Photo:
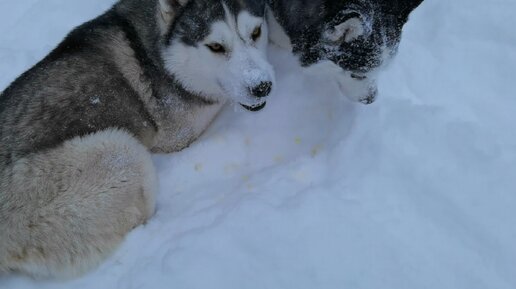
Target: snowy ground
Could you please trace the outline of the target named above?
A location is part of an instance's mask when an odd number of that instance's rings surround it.
[[[304,74],[288,54],[273,49],[271,57],[277,66],[278,86],[265,111],[254,114],[229,107],[200,140],[183,152],[155,158],[161,180],[157,214],[149,224],[134,231],[119,251],[96,271],[78,280],[62,283],[34,281],[22,276],[0,277],[0,288],[200,288],[272,288],[435,289],[516,288],[516,91],[514,87],[516,74],[516,2],[507,0],[492,1],[468,0],[441,1],[427,0],[411,17],[397,58],[380,81],[380,101],[369,107],[353,104],[338,98],[333,84]],[[113,2],[104,0],[0,0],[0,90],[22,72],[44,56],[72,27],[98,14]]]

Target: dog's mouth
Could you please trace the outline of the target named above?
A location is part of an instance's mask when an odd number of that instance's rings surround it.
[[[256,112],[262,110],[266,105],[266,101],[263,102],[263,103],[256,105],[251,106],[245,105],[241,103],[240,104],[241,106],[247,110],[252,112]]]
[[[367,76],[363,74],[357,73],[351,73],[351,78],[358,80],[363,80],[367,79]]]

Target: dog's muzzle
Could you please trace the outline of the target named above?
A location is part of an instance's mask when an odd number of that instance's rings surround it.
[[[249,89],[251,95],[259,99],[267,96],[271,93],[272,89],[272,82],[268,81],[263,81],[258,85],[254,87]],[[262,110],[266,105],[266,100],[261,103],[256,105],[251,106],[243,104],[241,104],[244,108],[250,111],[254,112]]]
[[[362,96],[358,98],[358,101],[363,104],[368,105],[374,103],[377,98],[378,92],[378,90],[376,84],[372,85],[370,84],[375,82],[368,82],[368,78],[367,75],[361,73],[353,72],[352,72],[350,76],[350,77],[356,81],[360,82],[364,82],[364,84],[370,83],[368,84],[371,85],[367,88],[367,92]]]
[[[359,100],[362,104],[369,105],[375,102],[377,98],[378,94],[378,92],[377,88],[373,88],[375,89],[371,89],[368,95],[364,97],[359,99]]]

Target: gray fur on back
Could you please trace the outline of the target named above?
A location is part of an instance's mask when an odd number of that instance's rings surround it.
[[[0,164],[0,168],[28,154],[55,147],[66,140],[110,128],[123,128],[135,135],[139,140],[148,145],[153,145],[152,138],[158,131],[160,122],[175,123],[179,126],[184,116],[181,112],[190,110],[190,106],[211,105],[202,98],[187,92],[164,70],[158,49],[162,41],[156,20],[157,0],[124,0],[100,17],[77,28],[47,57],[12,83],[0,96]],[[181,144],[174,145],[174,139],[165,151],[182,149],[190,140],[181,140]]]

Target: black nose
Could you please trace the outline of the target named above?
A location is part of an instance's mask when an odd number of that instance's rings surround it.
[[[371,89],[370,93],[367,96],[360,99],[360,102],[364,104],[369,105],[375,102],[376,99],[378,94],[378,90],[375,88],[376,89]]]
[[[251,89],[251,92],[253,96],[260,97],[258,98],[264,97],[269,95],[272,89],[272,82],[268,81],[266,82],[262,82],[257,86]]]

